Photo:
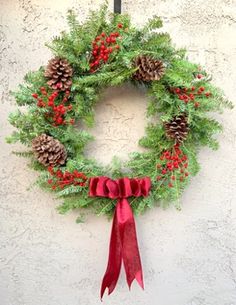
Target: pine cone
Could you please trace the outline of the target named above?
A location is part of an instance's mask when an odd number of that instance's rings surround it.
[[[146,81],[146,82],[155,80],[156,81],[160,80],[161,78],[164,74],[165,69],[163,64],[160,60],[156,60],[151,58],[147,56],[138,56],[135,60],[134,65],[139,69],[134,73],[133,77],[134,79],[139,80]]]
[[[187,116],[184,114],[182,114],[182,115],[174,117],[171,121],[164,124],[164,125],[166,132],[167,137],[174,140],[178,143],[182,143],[185,139],[186,140],[188,134],[189,128],[187,120]]]
[[[45,166],[52,166],[61,165],[65,163],[67,157],[67,153],[65,148],[63,144],[58,140],[50,136],[45,134],[41,134],[41,135],[37,137],[32,140],[32,148],[38,161]]]
[[[66,59],[58,58],[60,57],[55,57],[49,61],[47,67],[46,67],[44,75],[48,80],[47,84],[48,84],[51,89],[65,91],[71,88],[72,82],[71,78],[73,73],[72,67],[71,67]]]

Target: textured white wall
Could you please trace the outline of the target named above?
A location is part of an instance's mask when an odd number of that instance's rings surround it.
[[[76,212],[61,217],[55,210],[56,202],[51,196],[35,188],[28,190],[29,185],[36,179],[36,174],[27,168],[27,162],[11,154],[12,147],[4,143],[4,137],[13,130],[7,122],[7,114],[15,108],[14,100],[9,96],[9,90],[14,89],[29,69],[36,69],[50,58],[50,54],[43,43],[65,28],[65,13],[68,8],[76,8],[82,20],[86,15],[89,8],[97,8],[102,1],[89,0],[59,0],[55,1],[37,0],[0,0],[0,91],[1,99],[0,122],[0,173],[1,177],[0,192],[0,305],[91,305],[100,304],[99,295],[100,283],[106,266],[109,237],[111,224],[103,217],[88,216],[86,224],[75,225]],[[123,271],[115,292],[108,298],[104,297],[104,304],[147,305],[236,305],[236,152],[236,115],[235,110],[219,117],[225,127],[224,135],[219,136],[221,147],[216,153],[203,148],[199,156],[203,167],[200,173],[193,181],[182,198],[183,208],[181,212],[171,209],[164,211],[158,208],[150,211],[137,219],[138,234],[145,278],[145,292],[133,283],[132,292],[128,291]],[[123,10],[130,13],[135,24],[143,24],[151,14],[157,14],[163,17],[166,30],[170,32],[177,46],[187,46],[191,59],[204,65],[213,75],[213,81],[224,89],[228,98],[235,102],[236,64],[236,0],[136,0],[124,1]],[[145,97],[136,92],[129,93],[125,87],[121,92],[114,91],[120,98],[106,96],[97,117],[99,130],[95,129],[98,139],[90,148],[90,152],[103,162],[105,153],[110,157],[116,150],[122,158],[129,151],[137,149],[137,140],[143,132],[144,124]],[[131,128],[134,122],[136,128]]]

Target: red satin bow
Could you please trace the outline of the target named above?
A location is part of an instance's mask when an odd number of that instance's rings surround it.
[[[133,197],[148,196],[151,186],[151,180],[147,177],[140,179],[136,179],[122,178],[117,180],[113,180],[107,177],[95,177],[90,179],[89,194],[91,197],[96,196],[107,197],[113,199],[118,199],[115,210],[110,240],[108,265],[102,282],[101,291],[101,299],[106,288],[108,288],[108,295],[114,290],[119,277],[122,260],[124,264],[128,286],[130,287],[134,279],[136,279],[140,286],[144,288],[141,262],[136,235],[135,223],[132,211],[127,199],[129,197]]]

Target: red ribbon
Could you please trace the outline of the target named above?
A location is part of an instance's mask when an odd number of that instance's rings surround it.
[[[136,179],[122,178],[117,180],[113,180],[107,177],[95,177],[90,179],[89,195],[93,197],[95,196],[106,197],[113,199],[118,199],[115,210],[110,240],[108,265],[102,282],[101,291],[101,299],[102,299],[105,289],[108,288],[108,295],[114,290],[118,280],[120,272],[122,260],[125,268],[126,278],[129,288],[135,278],[140,286],[144,289],[141,261],[139,252],[134,219],[132,211],[127,199],[129,197],[133,197],[148,196],[151,186],[151,180],[147,177],[140,179]]]

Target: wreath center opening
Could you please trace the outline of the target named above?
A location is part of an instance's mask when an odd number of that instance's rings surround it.
[[[117,87],[111,87],[104,90],[99,101],[95,107],[95,126],[88,131],[94,136],[94,140],[89,143],[86,148],[85,153],[87,157],[95,158],[99,162],[104,165],[109,164],[114,156],[118,157],[122,160],[127,160],[130,152],[141,151],[145,150],[138,145],[139,139],[145,134],[147,98],[144,91],[129,84],[127,84]]]

